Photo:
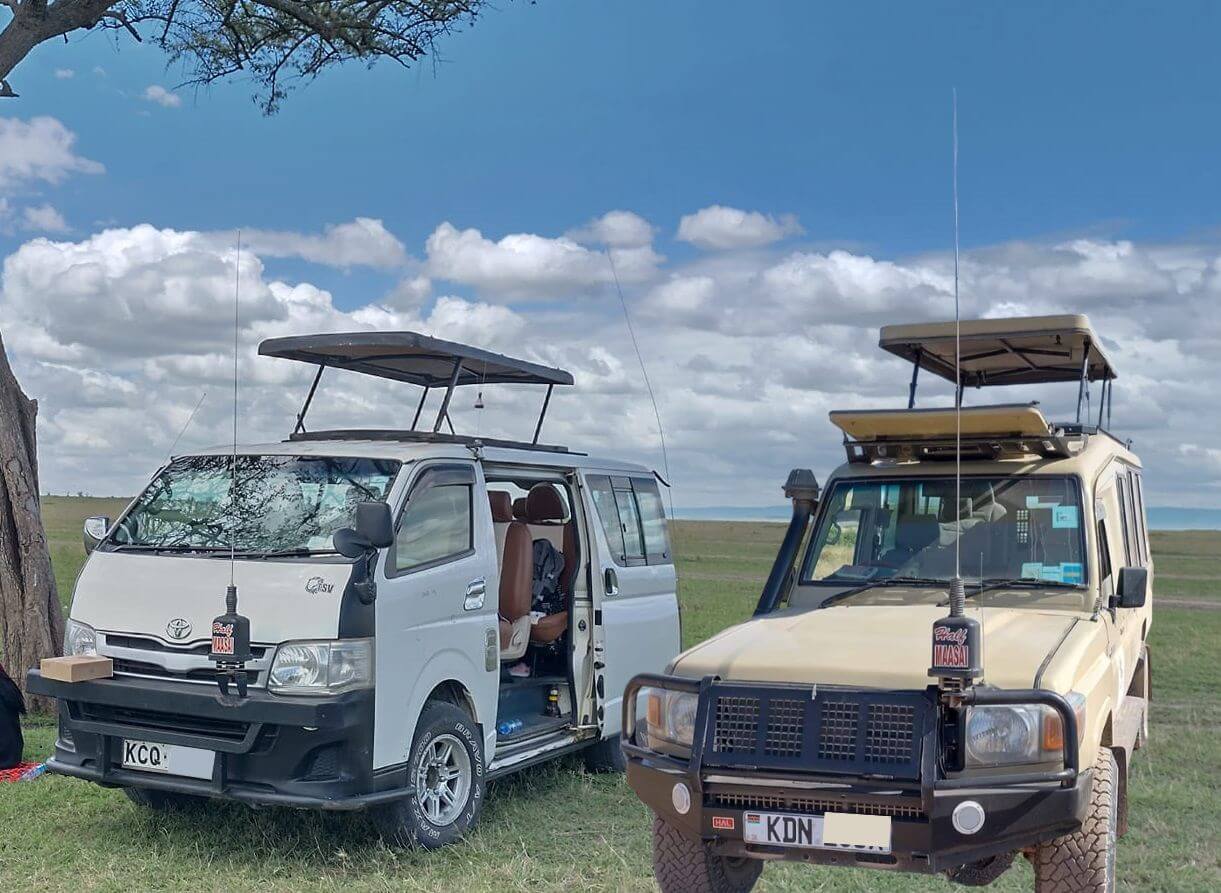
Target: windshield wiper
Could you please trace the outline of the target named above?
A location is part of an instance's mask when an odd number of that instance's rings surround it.
[[[1006,578],[985,578],[982,582],[984,592],[1004,588],[1019,588],[1026,589],[1049,588],[1057,588],[1080,589],[1085,588],[1085,584],[1051,580],[1039,580],[1027,578],[1010,579]],[[967,596],[971,596],[972,592],[968,589]],[[975,589],[975,594],[979,593],[981,589]]]
[[[819,608],[825,608],[849,598],[872,589],[896,585],[911,585],[915,586],[928,585],[948,586],[949,581],[937,578],[910,576],[894,576],[871,581],[864,583],[853,588],[829,597],[821,602]]]
[[[110,551],[130,551],[184,553],[206,553],[229,552],[226,547],[198,546],[183,544],[167,544],[163,545],[140,543],[110,543]]]
[[[288,548],[279,550],[236,552],[236,557],[255,559],[269,559],[287,557],[303,557],[323,555],[334,555],[339,554],[335,549]]]

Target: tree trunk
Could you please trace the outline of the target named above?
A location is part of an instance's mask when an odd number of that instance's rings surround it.
[[[0,336],[0,650],[0,658],[24,694],[25,671],[36,666],[42,658],[61,654],[64,622],[41,516],[37,470],[36,431],[37,402],[26,397],[11,370]],[[54,702],[36,697],[28,702],[33,710],[50,710]]]

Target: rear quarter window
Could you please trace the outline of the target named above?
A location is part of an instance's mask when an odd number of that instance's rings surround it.
[[[673,563],[664,506],[656,480],[652,478],[591,475],[587,479],[597,515],[601,524],[614,562],[621,566],[665,564]]]

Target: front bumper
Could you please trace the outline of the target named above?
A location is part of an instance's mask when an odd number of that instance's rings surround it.
[[[715,740],[708,701],[718,693],[731,692],[733,684],[710,678],[700,681],[670,677],[636,677],[625,692],[624,742],[628,783],[640,798],[660,817],[726,855],[934,873],[1042,843],[1079,829],[1089,802],[1092,772],[1076,770],[1076,751],[1066,755],[1066,769],[1037,778],[1030,774],[973,778],[962,773],[945,779],[938,768],[935,726],[930,719],[923,745],[915,750],[913,771],[908,777],[834,773],[804,767],[799,771],[758,765],[757,754],[755,765],[728,766],[705,754],[703,742]],[[766,846],[743,840],[744,816],[751,812],[808,815],[836,812],[891,816],[890,853]],[[689,761],[654,752],[633,743],[635,717],[629,715],[639,686],[659,684],[700,693],[700,707],[696,715],[696,742]],[[985,811],[984,825],[972,835],[957,831],[951,818],[956,805],[973,800]],[[674,797],[675,785],[684,785],[690,797]],[[690,800],[690,809],[681,814],[674,804]],[[1003,700],[1010,695],[992,693],[989,697]],[[1076,735],[1075,723],[1068,721],[1070,733]]]
[[[351,810],[389,801],[409,794],[404,770],[379,772],[372,771],[373,692],[365,689],[329,697],[284,697],[251,688],[248,698],[222,698],[218,690],[205,685],[118,677],[72,684],[46,679],[35,669],[26,676],[30,693],[59,698],[59,737],[47,770],[112,787],[138,787],[245,802],[252,805]],[[122,768],[121,746],[125,738],[214,751],[216,755],[212,778],[205,780]]]

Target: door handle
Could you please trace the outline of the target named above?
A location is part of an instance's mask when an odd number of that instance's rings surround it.
[[[485,603],[486,591],[486,578],[480,578],[470,582],[467,586],[466,593],[463,607],[464,611],[473,611],[481,609]]]
[[[606,596],[614,596],[618,594],[619,590],[619,586],[617,576],[615,569],[607,567],[604,571],[604,587]]]

